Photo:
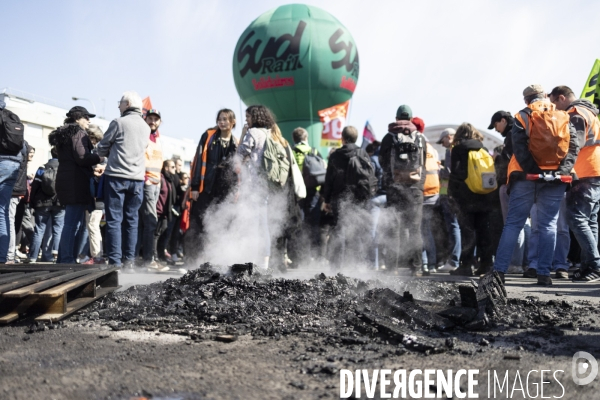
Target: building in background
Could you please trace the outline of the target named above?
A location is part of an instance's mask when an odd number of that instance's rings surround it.
[[[58,127],[63,125],[66,114],[71,107],[69,105],[21,91],[5,88],[0,91],[0,99],[6,103],[6,108],[18,115],[25,127],[25,138],[36,150],[33,161],[28,164],[28,174],[33,174],[39,166],[44,165],[50,157],[50,146],[48,142],[48,135]],[[189,171],[191,163],[195,154],[196,144],[191,138],[179,139],[167,136],[161,133],[161,138],[163,145],[163,154],[165,158],[180,157],[184,162],[184,170]],[[90,122],[99,126],[104,133],[107,129],[110,121],[96,116]]]
[[[457,129],[459,125],[447,124],[442,125],[437,125],[426,127],[423,133],[431,145],[437,150],[441,160],[445,159],[445,148],[439,144],[437,144],[441,133],[444,129],[450,128]],[[483,144],[486,149],[491,152],[495,149],[494,148],[504,143],[504,138],[500,134],[483,129],[476,128],[484,137]]]

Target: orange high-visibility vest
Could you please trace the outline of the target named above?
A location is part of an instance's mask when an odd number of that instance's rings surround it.
[[[161,184],[161,172],[163,161],[163,155],[159,137],[157,135],[156,142],[149,139],[148,145],[146,149],[145,156],[145,175],[147,179],[154,184]]]
[[[573,169],[579,178],[600,177],[600,122],[597,116],[584,107],[579,107],[575,106],[568,110],[568,114],[577,114],[584,118],[585,122],[586,140],[585,145],[580,150]]]
[[[436,150],[428,143],[426,145],[426,157],[425,166],[426,174],[424,186],[424,196],[430,196],[434,195],[439,194],[440,190],[440,186],[439,173],[440,163],[438,154]]]
[[[203,147],[200,162],[201,162],[200,177],[200,185],[198,191],[200,193],[202,193],[204,188],[204,181],[206,170],[208,151],[211,142],[213,137],[217,131],[216,129],[207,130],[207,138]],[[198,161],[198,156],[197,154],[192,165],[191,172],[192,176],[190,178],[190,183],[193,178],[193,174],[196,168],[196,165]]]

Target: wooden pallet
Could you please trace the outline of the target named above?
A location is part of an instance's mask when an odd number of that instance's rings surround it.
[[[113,268],[101,270],[97,268],[76,267],[62,268],[49,268],[45,265],[36,267],[23,268],[13,267],[0,267],[0,324],[7,324],[16,320],[23,313],[39,315],[34,319],[38,321],[57,321],[64,318],[101,297],[118,289],[118,274],[117,269]]]

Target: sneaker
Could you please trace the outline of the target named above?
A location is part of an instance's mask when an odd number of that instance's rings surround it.
[[[423,264],[422,267],[421,272],[422,276],[430,276],[430,272],[427,264]]]
[[[135,273],[134,264],[135,263],[131,260],[126,260],[123,264],[122,271],[127,274],[131,274]]]
[[[85,255],[87,256],[80,257],[75,261],[80,264],[93,264],[93,261],[89,256]]]
[[[23,253],[19,250],[17,250],[15,251],[16,257],[18,257],[20,259],[27,259],[28,257],[27,255]]]
[[[510,265],[506,273],[509,274],[523,274],[524,272],[523,268],[520,266],[514,265]]]
[[[533,279],[537,277],[537,270],[533,268],[528,268],[523,274],[523,278],[531,278]]]
[[[37,262],[38,261],[33,259],[27,258],[24,261],[23,259],[23,263],[28,264],[32,264]]]
[[[573,275],[572,281],[574,282],[589,283],[594,282],[600,280],[600,271],[592,269],[586,269],[584,270],[580,270],[576,271]]]
[[[460,267],[450,272],[450,275],[459,276],[474,276],[471,266],[465,267],[467,266],[460,266]]]
[[[171,269],[169,267],[162,264],[155,260],[152,260],[151,262],[146,265],[146,268],[147,266],[149,272],[155,272],[153,273],[164,272],[168,271]]]
[[[437,272],[448,272],[456,270],[459,267],[451,264],[452,263],[447,262],[442,266],[438,268],[437,267]]]
[[[537,278],[537,285],[544,286],[551,286],[552,284],[552,279],[548,276],[538,275]]]
[[[91,260],[93,260],[93,264],[98,264],[102,265],[106,264],[106,260],[102,257],[95,257]]]
[[[555,279],[568,279],[569,277],[568,271],[564,269],[557,269],[555,272]]]

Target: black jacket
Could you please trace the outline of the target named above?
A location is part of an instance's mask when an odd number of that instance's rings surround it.
[[[513,171],[510,176],[511,181],[518,180],[526,180],[526,174],[540,174],[544,172],[540,169],[529,150],[529,139],[524,128],[518,119],[515,118],[512,133],[512,140],[514,156],[523,170],[524,171]],[[569,152],[561,162],[557,171],[562,175],[569,175],[572,169],[579,151],[579,146],[575,129],[571,123],[569,124],[570,134]],[[560,183],[560,181],[555,182]]]
[[[203,194],[204,193],[219,197],[225,197],[238,182],[238,177],[233,168],[233,158],[236,153],[238,144],[236,138],[232,136],[227,147],[223,148],[220,143],[220,131],[217,131],[212,137],[210,141],[207,155],[206,170],[204,178]],[[192,179],[190,185],[192,191],[198,191],[200,186],[201,179],[202,153],[208,137],[208,131],[202,135],[198,146],[193,164]]]
[[[510,118],[512,119],[507,119],[507,126],[501,134],[504,138],[504,144],[501,152],[495,157],[494,161],[496,172],[496,178],[499,186],[507,183],[507,177],[508,165],[513,154],[512,131],[514,123],[514,119]]]
[[[382,140],[380,148],[379,160],[383,173],[383,190],[396,185],[393,179],[391,158],[393,149],[395,144],[402,133],[388,132]],[[426,158],[426,143],[423,136],[417,133],[417,136],[414,142],[421,141],[421,152],[422,168],[421,180],[412,184],[401,185],[405,187],[413,187],[423,191],[426,173],[425,172],[424,166]],[[389,129],[394,125],[404,125],[413,133],[416,131],[416,127],[409,121],[398,121],[398,122],[390,124]]]
[[[321,190],[322,195],[325,203],[330,203],[339,201],[341,197],[350,193],[346,184],[345,176],[350,158],[354,156],[357,152],[362,154],[367,160],[369,157],[365,150],[361,149],[355,144],[344,144],[341,148],[337,149],[330,155],[328,163],[325,182]]]
[[[21,153],[22,158],[20,164],[19,170],[15,184],[13,188],[12,197],[20,196],[25,196],[27,193],[27,175],[28,159],[28,155],[32,147],[25,141]]]
[[[61,206],[55,189],[56,179],[59,164],[58,159],[50,159],[44,166],[39,168],[35,175],[34,179],[31,185],[31,199],[30,201],[33,208],[39,208],[55,206]]]
[[[90,153],[93,148],[86,132],[82,128],[75,124],[68,124],[52,132],[49,137],[49,142],[57,148],[59,164],[56,182],[56,191],[61,205],[86,204],[92,204],[93,200],[90,190],[90,180],[93,176],[93,166],[100,163],[100,156]]]
[[[461,206],[466,207],[478,205],[478,209],[498,202],[498,191],[496,190],[488,194],[480,194],[474,193],[470,190],[465,182],[468,176],[468,159],[470,151],[476,151],[484,148],[483,143],[476,139],[467,139],[453,146],[451,156],[450,176],[448,188],[448,192],[449,196],[456,200]]]

